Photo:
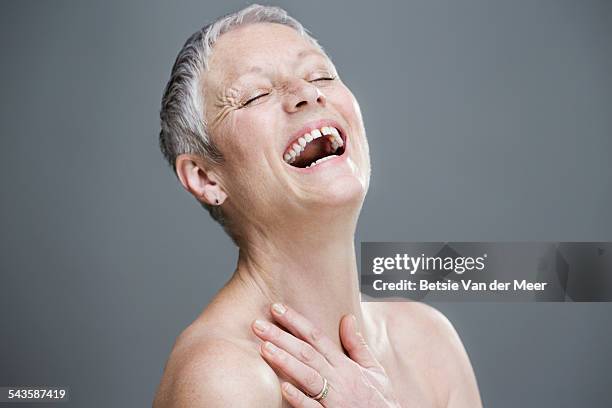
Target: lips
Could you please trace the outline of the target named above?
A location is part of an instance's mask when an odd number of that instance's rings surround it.
[[[337,124],[327,121],[317,123],[310,127],[306,127],[298,133],[296,137],[290,142],[283,155],[284,161],[294,167],[303,168],[313,167],[336,156],[342,155],[345,150],[346,137]]]

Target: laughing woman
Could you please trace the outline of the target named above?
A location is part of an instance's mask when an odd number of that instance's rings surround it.
[[[220,222],[239,248],[238,262],[233,276],[198,317],[178,338],[166,365],[153,407],[480,407],[481,403],[471,364],[454,329],[440,313],[420,303],[361,303],[354,245],[356,224],[369,183],[370,167],[368,146],[359,106],[353,94],[342,81],[327,54],[297,21],[278,8],[253,5],[208,25],[189,38],[177,58],[162,101],[160,147],[183,186]]]

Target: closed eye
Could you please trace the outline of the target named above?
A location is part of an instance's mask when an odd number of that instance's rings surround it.
[[[322,78],[318,78],[311,80],[311,82],[324,81],[330,81],[336,79],[335,77],[320,77]]]
[[[244,107],[261,98],[265,96],[269,95],[269,93],[264,93],[257,95],[248,100],[242,104],[242,107]]]

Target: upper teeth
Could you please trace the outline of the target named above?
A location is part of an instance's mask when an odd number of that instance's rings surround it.
[[[304,151],[307,144],[323,136],[328,137],[334,152],[339,148],[343,146],[343,141],[338,131],[335,127],[325,126],[319,129],[315,129],[301,136],[288,148],[283,157],[287,163],[291,163]]]

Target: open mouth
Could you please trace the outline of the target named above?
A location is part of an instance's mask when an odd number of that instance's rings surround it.
[[[319,129],[315,129],[297,138],[286,150],[283,157],[285,161],[292,166],[300,168],[307,168],[312,167],[337,156],[341,156],[345,150],[345,138],[338,129],[332,126],[324,126]]]

